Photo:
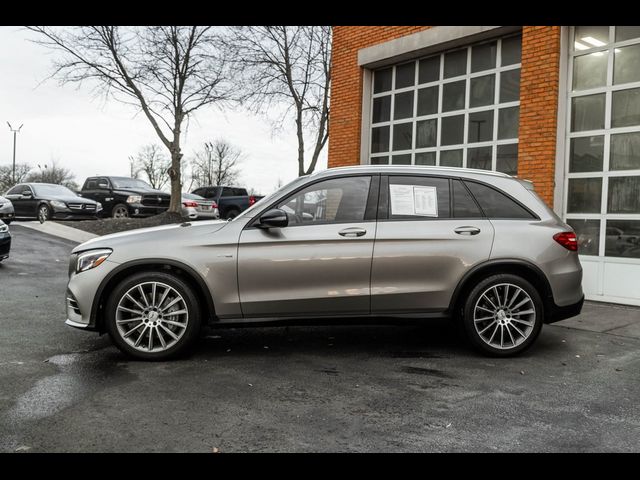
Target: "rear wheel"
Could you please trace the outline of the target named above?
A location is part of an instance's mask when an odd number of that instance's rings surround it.
[[[200,332],[201,320],[197,299],[191,287],[181,279],[173,275],[159,272],[143,272],[127,278],[116,287],[106,304],[106,326],[111,339],[121,351],[136,358],[148,360],[165,360],[185,353],[192,347]]]
[[[464,305],[462,322],[464,331],[472,345],[483,353],[493,356],[509,356],[517,354],[529,348],[535,341],[541,330],[544,316],[543,305],[540,295],[534,286],[526,280],[516,275],[508,274],[496,274],[481,281],[470,292]]]
[[[112,212],[112,217],[115,218],[125,218],[129,217],[129,212],[127,206],[123,204],[118,204],[113,207]]]
[[[236,209],[232,209],[228,211],[226,215],[226,219],[231,219],[236,217],[240,212]]]

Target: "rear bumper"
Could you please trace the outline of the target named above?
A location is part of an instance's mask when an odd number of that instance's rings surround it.
[[[583,306],[584,302],[584,294],[581,299],[576,303],[565,306],[558,306],[554,304],[550,307],[545,319],[545,323],[547,324],[556,322],[579,315]]]

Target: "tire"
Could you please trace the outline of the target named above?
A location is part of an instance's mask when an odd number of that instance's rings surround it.
[[[112,218],[128,218],[129,216],[129,211],[127,205],[123,204],[116,204],[112,209],[112,210],[111,214]]]
[[[37,213],[37,219],[41,222],[39,223],[43,223],[45,222],[51,218],[51,210],[49,206],[45,204],[41,204],[38,208]]]
[[[544,317],[544,307],[539,292],[531,283],[519,276],[510,274],[497,274],[481,280],[469,293],[463,306],[462,329],[466,337],[473,347],[485,355],[497,357],[506,357],[518,354],[529,348],[536,340],[541,330]]]
[[[141,272],[125,279],[115,288],[107,301],[105,313],[106,329],[114,344],[125,354],[143,360],[165,360],[186,354],[192,348],[200,333],[201,327],[201,317],[197,298],[191,286],[178,277],[170,274],[159,272]],[[145,296],[143,300],[139,290],[140,285]],[[137,306],[130,298],[138,302]],[[157,285],[154,293],[153,284]],[[185,325],[180,328],[176,324]],[[175,322],[169,325],[168,321]]]
[[[226,214],[225,219],[231,219],[236,217],[240,212],[236,209],[229,209]]]

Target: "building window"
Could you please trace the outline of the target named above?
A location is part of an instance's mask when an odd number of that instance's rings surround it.
[[[373,71],[373,93],[371,101],[369,156],[370,164],[403,164],[451,166],[497,170],[513,175],[517,174],[517,156],[520,96],[521,35],[517,34],[481,43]]]
[[[569,77],[568,127],[566,147],[566,175],[564,211],[566,220],[577,232],[581,254],[610,257],[640,258],[640,27],[618,26],[576,26],[570,30],[571,43]]]

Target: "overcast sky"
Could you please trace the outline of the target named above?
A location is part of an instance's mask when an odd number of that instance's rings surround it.
[[[75,181],[81,184],[89,176],[98,174],[129,175],[128,156],[133,155],[146,143],[160,143],[146,118],[132,107],[120,104],[116,101],[94,98],[87,86],[79,89],[72,85],[60,86],[54,79],[43,82],[51,71],[52,54],[43,47],[27,41],[34,36],[20,27],[2,26],[0,30],[0,144],[0,165],[12,164],[13,136],[5,122],[9,121],[14,128],[24,124],[18,136],[16,161],[34,166],[55,160],[75,173]],[[262,117],[239,111],[221,111],[213,107],[197,111],[195,119],[191,121],[183,141],[183,153],[189,157],[206,141],[222,137],[245,152],[245,159],[241,165],[241,184],[264,194],[275,191],[279,178],[284,184],[297,176],[297,142],[291,129],[273,135],[269,123]],[[326,169],[326,147],[316,169]]]

